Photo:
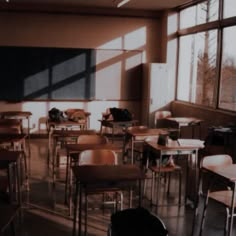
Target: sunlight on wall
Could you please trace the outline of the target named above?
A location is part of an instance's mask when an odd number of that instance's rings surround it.
[[[124,36],[124,48],[126,49],[133,50],[141,48],[146,45],[146,27],[143,27],[139,29],[129,33]]]
[[[130,57],[126,59],[125,65],[125,69],[128,70],[133,68],[141,64],[139,63],[142,62],[142,55],[141,53],[137,53],[139,54]]]
[[[145,62],[146,62],[146,53],[145,49],[147,37],[146,34],[146,27],[141,27],[120,37],[118,37],[102,45],[97,48],[95,62],[96,60],[95,85],[96,93],[95,93],[97,101],[84,102],[82,101],[47,101],[38,101],[36,107],[34,102],[24,102],[21,110],[30,111],[34,114],[31,119],[31,125],[32,131],[39,129],[39,122],[40,118],[48,116],[48,112],[51,108],[55,107],[61,110],[65,110],[69,108],[80,108],[92,113],[91,114],[90,121],[90,128],[98,130],[100,129],[100,123],[98,120],[102,118],[102,114],[108,107],[125,107],[132,110],[133,108],[139,116],[139,109],[136,109],[139,101],[119,101],[124,99],[121,94],[121,90],[124,85],[124,80],[135,80],[136,78],[135,74],[133,74],[133,69]],[[62,86],[63,81],[78,74],[82,74],[86,69],[86,54],[82,54],[67,60],[66,60],[53,66],[51,74],[52,78],[52,84],[56,85],[61,84]],[[36,92],[40,89],[43,89],[49,85],[48,77],[49,71],[47,70],[31,76],[27,80],[25,84],[25,93],[30,94]],[[32,88],[36,88],[30,83],[34,83],[38,81],[39,85],[35,91],[32,91]],[[60,86],[51,91],[54,92],[60,90]],[[47,78],[42,85],[42,77]],[[69,85],[67,84],[63,84],[63,89]],[[124,74],[128,72],[128,77]],[[80,93],[79,88],[78,91]]]
[[[119,37],[117,38],[105,43],[105,44],[99,46],[98,49],[122,49],[122,37]]]
[[[121,73],[122,73],[121,66],[121,61],[119,61],[96,72],[96,98],[103,99],[111,99],[115,97],[119,97],[121,87],[120,83]]]
[[[96,55],[96,66],[99,67],[99,63],[100,64],[104,62],[109,61],[118,56],[122,54],[124,52],[121,50],[97,50]]]

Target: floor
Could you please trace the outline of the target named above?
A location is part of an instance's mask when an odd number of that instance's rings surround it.
[[[28,163],[30,174],[30,192],[24,192],[23,216],[21,219],[21,224],[17,223],[16,227],[18,236],[36,236],[49,235],[66,236],[72,235],[72,218],[68,214],[68,207],[64,205],[63,196],[64,198],[64,185],[63,181],[64,177],[63,168],[58,177],[54,188],[52,184],[52,168],[50,159],[48,156],[48,144],[46,138],[32,138],[30,142],[31,157],[28,159]],[[181,236],[190,236],[193,222],[193,215],[194,211],[191,203],[180,207],[177,206],[159,207],[157,212],[156,207],[150,207],[149,195],[150,189],[148,184],[147,195],[143,200],[143,206],[153,213],[158,215],[163,221],[167,228],[170,236],[178,235]],[[89,201],[93,203],[88,215],[88,236],[106,236],[109,223],[113,208],[109,207],[104,210],[100,209],[99,204],[96,205],[94,198]],[[203,235],[212,236],[223,235],[223,229],[225,212],[222,207],[210,202],[209,207],[209,212],[204,230]],[[178,181],[174,178],[171,185],[171,192],[168,199],[164,191],[161,197],[163,202],[170,203],[177,202],[178,198]],[[199,219],[197,220],[195,229],[198,227]],[[134,207],[136,203],[134,200]]]

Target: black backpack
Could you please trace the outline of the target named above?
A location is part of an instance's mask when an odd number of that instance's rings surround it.
[[[127,109],[115,108],[110,108],[110,111],[113,117],[113,120],[116,121],[131,121],[132,119],[132,115]]]
[[[64,119],[63,112],[56,108],[52,108],[48,113],[50,121],[59,122],[59,121],[63,121]]]

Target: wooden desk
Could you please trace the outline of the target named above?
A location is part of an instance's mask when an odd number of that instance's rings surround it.
[[[121,184],[125,182],[135,181],[138,180],[139,182],[139,205],[141,206],[142,199],[141,190],[141,180],[145,178],[145,174],[141,170],[141,169],[134,165],[123,165],[109,166],[105,166],[75,166],[71,168],[73,172],[76,180],[76,186],[74,206],[73,229],[73,236],[77,235],[76,234],[76,227],[77,209],[79,209],[79,218],[78,226],[79,224],[79,229],[78,235],[80,236],[82,233],[82,200],[83,192],[86,193],[86,190],[89,185],[96,184],[106,184],[108,188],[115,187],[123,189]],[[77,206],[77,200],[79,194],[79,206]],[[103,185],[103,190],[105,186]],[[87,222],[87,219],[84,220]]]
[[[125,121],[121,121],[105,120],[98,120],[101,122],[100,131],[101,135],[103,131],[103,127],[107,127],[112,129],[112,143],[114,140],[114,132],[116,128],[122,128],[127,129],[129,127],[136,125],[138,122],[138,120]]]
[[[23,130],[21,121],[17,119],[0,119],[0,128],[5,129],[3,128],[8,128],[17,129],[19,133],[23,133]]]
[[[146,146],[148,150],[156,153],[159,157],[159,170],[161,167],[162,159],[163,155],[187,155],[189,160],[190,155],[195,155],[194,167],[195,173],[195,183],[196,189],[195,194],[197,194],[197,179],[198,159],[198,150],[204,147],[202,141],[198,140],[192,140],[192,145],[191,143],[187,145],[180,145],[180,142],[171,140],[168,140],[168,144],[166,146],[160,145],[155,142],[145,142]],[[158,208],[158,198],[160,189],[158,188],[157,190],[157,198],[156,205]],[[158,187],[160,186],[160,175],[158,175],[157,184]],[[187,197],[186,190],[185,188],[185,202],[187,201]],[[186,176],[186,185],[184,186],[187,186],[188,176]]]
[[[234,214],[234,210],[236,191],[236,164],[232,164],[232,165],[223,166],[219,167],[211,167],[205,168],[207,167],[202,167],[202,170],[207,172],[214,176],[214,175],[221,178],[227,182],[230,182],[232,185],[232,197],[230,211],[229,215],[233,216],[232,215]],[[233,219],[234,217],[230,217],[230,221],[228,234],[229,236],[233,235]],[[194,232],[194,230],[195,218],[197,214],[199,202],[197,198],[196,205],[195,213],[194,217],[192,229],[192,236]],[[199,188],[198,195],[200,195],[200,185],[199,183]]]
[[[159,134],[168,133],[168,130],[166,129],[160,129],[142,128],[138,128],[136,129],[128,130],[126,131],[126,135],[131,137],[131,164],[135,163],[134,162],[134,149],[135,143],[143,143],[146,138],[152,136],[158,136]]]
[[[28,180],[28,172],[26,156],[26,142],[27,134],[12,134],[0,133],[0,144],[12,144],[13,142],[13,151],[19,151],[22,153],[23,151],[25,172],[27,183],[27,188],[29,187]],[[7,150],[2,150],[5,151],[9,151]]]
[[[85,111],[86,120],[83,120],[73,121],[66,119],[62,121],[50,121],[48,118],[47,124],[47,128],[48,132],[55,129],[75,129],[73,128],[79,129],[89,129],[89,118],[91,114],[92,113],[86,112]]]
[[[22,126],[22,121],[25,119],[27,119],[28,136],[29,138],[30,132],[30,118],[32,115],[32,113],[28,111],[4,111],[0,112],[0,117],[5,119],[9,118],[7,119],[16,119],[21,120],[21,124]]]
[[[48,151],[49,149],[48,157],[50,160],[51,153],[53,157],[52,162],[54,166],[55,157],[55,150],[57,143],[58,140],[62,140],[62,141],[67,139],[68,138],[77,138],[81,135],[97,134],[95,130],[69,130],[61,129],[59,130],[53,130],[49,133],[48,140]]]
[[[88,150],[103,149],[107,149],[112,150],[116,152],[120,152],[124,151],[118,146],[114,144],[108,143],[104,144],[68,144],[66,145],[67,153],[67,159],[66,176],[65,195],[65,203],[67,203],[67,199],[68,187],[69,189],[69,215],[71,212],[71,206],[72,201],[71,196],[72,182],[72,178],[71,171],[70,171],[72,167],[71,154],[78,154],[82,152],[83,151]]]
[[[185,126],[189,126],[192,127],[192,138],[194,138],[194,133],[195,129],[194,131],[195,126],[198,126],[199,128],[199,135],[201,139],[201,128],[200,126],[203,121],[203,120],[197,118],[191,117],[169,117],[165,119],[176,121],[178,123],[179,123],[180,128]]]

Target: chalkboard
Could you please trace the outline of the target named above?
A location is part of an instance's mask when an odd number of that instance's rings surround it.
[[[95,73],[96,69],[95,54],[95,50],[91,49],[54,48],[28,47],[0,47],[0,74],[1,78],[0,93],[0,100],[12,101],[33,100],[84,100],[93,99],[95,96]]]

